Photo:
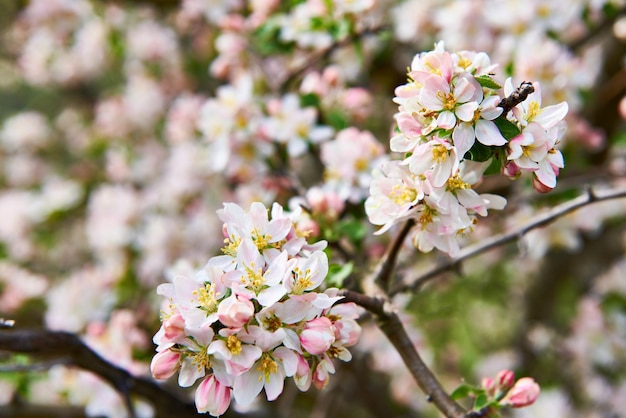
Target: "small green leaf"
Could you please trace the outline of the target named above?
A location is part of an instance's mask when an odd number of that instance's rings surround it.
[[[502,160],[498,158],[493,158],[490,164],[484,173],[485,176],[489,175],[498,174],[501,172],[502,166]]]
[[[497,118],[494,121],[496,125],[505,139],[510,140],[520,134],[520,129],[513,123],[508,120],[505,116],[502,115]]]
[[[465,158],[477,162],[484,162],[489,160],[493,155],[495,150],[496,149],[485,145],[477,141],[476,141],[470,150],[466,154]]]
[[[339,222],[336,229],[337,233],[341,236],[347,237],[350,241],[356,244],[359,244],[365,236],[367,232],[367,230],[364,224],[354,219],[346,219]]]
[[[336,110],[330,110],[326,115],[326,120],[328,124],[338,131],[346,128],[350,125],[345,112],[340,111]]]
[[[476,81],[483,87],[496,90],[500,89],[503,86],[501,86],[493,80],[490,76],[486,75],[483,75],[475,77]]]
[[[464,383],[458,387],[452,392],[450,396],[453,400],[457,400],[462,399],[467,397],[471,394],[476,390],[476,388],[468,384]]]
[[[304,108],[305,107],[319,107],[320,103],[320,99],[318,95],[312,93],[308,93],[301,96],[300,97],[300,106]]]
[[[479,410],[483,408],[489,404],[490,403],[488,397],[483,393],[477,396],[474,403],[474,408],[475,410]]]
[[[353,269],[353,264],[350,262],[344,265],[332,264],[329,267],[329,272],[326,281],[329,285],[341,288],[345,279],[352,273]]]

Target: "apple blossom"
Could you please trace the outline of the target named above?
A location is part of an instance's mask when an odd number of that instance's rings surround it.
[[[152,340],[158,345],[152,368],[155,377],[163,378],[171,376],[180,366],[179,385],[189,387],[199,379],[203,379],[196,391],[196,406],[199,412],[207,412],[216,416],[224,413],[233,397],[238,404],[247,405],[264,389],[268,400],[275,400],[283,390],[285,377],[294,377],[300,390],[307,390],[312,380],[318,386],[323,385],[334,370],[331,358],[350,361],[351,355],[345,347],[355,344],[361,330],[356,321],[356,304],[346,304],[333,311],[333,305],[341,298],[334,289],[319,290],[328,273],[328,257],[320,249],[324,243],[309,244],[301,237],[297,239],[296,222],[277,203],[273,206],[270,218],[264,204],[254,202],[247,211],[229,202],[217,213],[224,223],[223,230],[226,238],[222,251],[224,255],[211,258],[204,268],[190,277],[188,273],[174,276],[173,281],[159,286],[158,293],[168,299],[163,315],[163,324]]]

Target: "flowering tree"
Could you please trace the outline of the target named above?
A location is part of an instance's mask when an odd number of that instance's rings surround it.
[[[35,0],[3,6],[0,102],[0,401],[10,417],[45,412],[46,416],[183,417],[207,413],[213,416],[444,416],[448,417],[613,416],[626,408],[624,269],[623,101],[624,5],[618,1],[517,2],[496,0],[222,1],[198,0],[106,3],[87,0]]]

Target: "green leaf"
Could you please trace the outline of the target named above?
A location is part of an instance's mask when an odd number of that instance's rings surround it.
[[[474,393],[477,389],[477,388],[466,383],[463,383],[452,392],[450,396],[453,400],[457,400],[465,398],[469,396]]]
[[[300,106],[304,108],[305,107],[310,107],[310,106],[318,108],[320,105],[320,99],[316,94],[310,93],[308,93],[301,96],[300,97]]]
[[[501,86],[493,80],[490,76],[486,75],[483,75],[475,77],[476,81],[483,87],[496,90],[500,89],[503,86]]]
[[[342,130],[349,127],[349,121],[347,117],[344,112],[337,110],[330,110],[326,115],[326,120],[328,124],[338,131]]]
[[[503,114],[494,120],[494,122],[498,128],[505,139],[510,140],[516,136],[520,134],[520,130],[515,124],[510,122]]]
[[[326,281],[330,286],[342,288],[345,279],[352,273],[353,269],[353,264],[350,262],[344,265],[332,264],[329,267],[329,272]]]
[[[489,160],[493,155],[495,151],[495,148],[484,145],[480,142],[476,141],[470,150],[466,153],[465,158],[473,161],[480,162],[484,162]]]
[[[338,235],[346,237],[352,242],[356,244],[359,244],[365,236],[367,232],[366,226],[361,222],[354,219],[346,219],[339,222],[336,229]]]
[[[500,158],[494,157],[491,162],[487,169],[485,170],[484,174],[485,176],[489,175],[498,174],[500,173],[502,167],[502,163]]]
[[[479,410],[488,405],[490,402],[487,396],[483,393],[477,396],[474,403],[474,408],[475,410]]]
[[[342,19],[334,24],[330,29],[331,34],[335,40],[342,40],[348,37],[351,31],[352,27],[350,21],[346,19]]]

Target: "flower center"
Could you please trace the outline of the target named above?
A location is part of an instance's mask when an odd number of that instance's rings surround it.
[[[537,101],[531,101],[528,106],[528,110],[527,119],[529,122],[533,120],[540,112],[541,110]]]
[[[211,367],[210,357],[205,348],[201,350],[203,351],[192,353],[192,364],[197,366],[197,370],[201,372]]]
[[[299,267],[295,267],[292,272],[295,282],[292,292],[294,294],[301,294],[308,288],[314,284],[311,278],[312,274],[311,270],[308,268],[303,272]]]
[[[470,185],[459,178],[458,175],[456,175],[448,179],[447,186],[447,190],[451,192],[457,190],[462,189],[462,190],[466,189],[470,189],[471,187]]]
[[[241,282],[247,287],[254,291],[257,295],[263,288],[265,283],[265,279],[262,274],[262,268],[260,267],[255,270],[255,262],[251,262],[250,267],[246,267],[247,276],[241,278]]]
[[[241,238],[235,238],[231,236],[228,236],[230,237],[224,239],[224,242],[225,246],[220,250],[226,255],[228,255],[232,257],[236,257],[237,250],[241,242]]]
[[[449,154],[448,153],[448,149],[444,146],[439,144],[432,146],[432,152],[433,160],[438,163],[443,163],[448,158]]]
[[[217,306],[218,304],[215,292],[215,285],[211,283],[205,283],[204,287],[198,289],[193,291],[192,294],[197,297],[199,308],[207,312],[207,314],[212,313],[217,311]]]
[[[400,206],[404,204],[412,202],[416,199],[417,195],[417,191],[408,187],[405,185],[395,185],[392,189],[389,196],[392,201],[397,205]]]
[[[241,342],[236,336],[232,335],[231,335],[227,337],[226,345],[228,349],[232,354],[237,355],[241,353],[242,351]]]
[[[273,359],[266,355],[260,360],[257,370],[261,371],[266,381],[269,381],[270,375],[276,373],[278,369],[277,363]]]

